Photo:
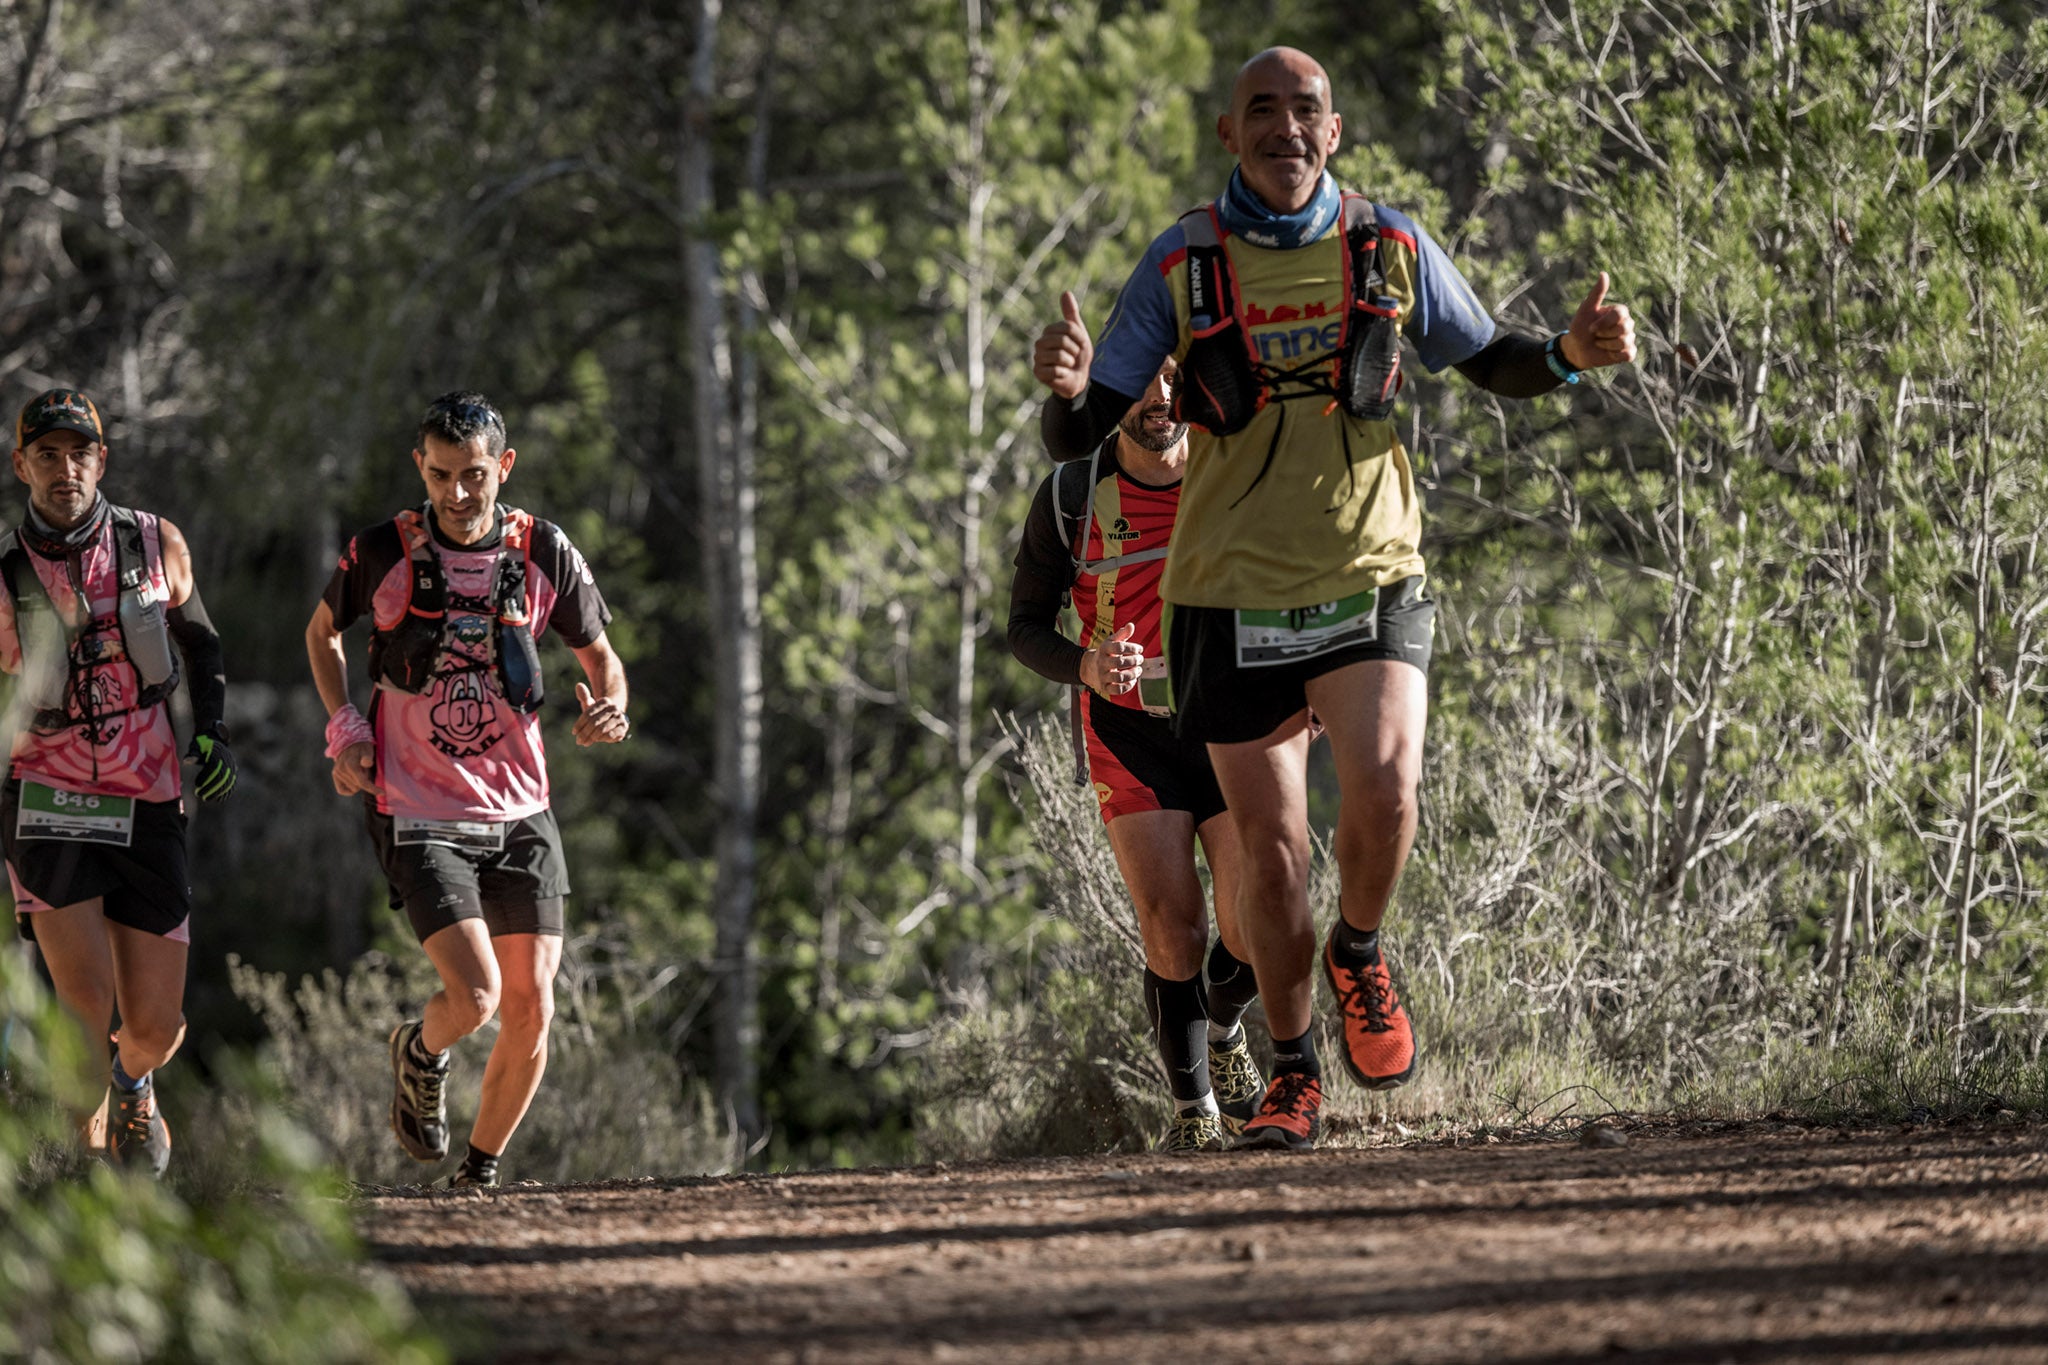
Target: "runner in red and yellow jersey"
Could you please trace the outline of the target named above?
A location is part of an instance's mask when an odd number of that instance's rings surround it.
[[[1008,632],[1016,657],[1051,680],[1084,688],[1080,710],[1091,778],[1115,857],[1135,905],[1146,954],[1145,999],[1177,1111],[1162,1148],[1171,1151],[1217,1150],[1251,1116],[1264,1088],[1240,1022],[1257,991],[1236,923],[1237,841],[1204,746],[1175,736],[1166,716],[1159,583],[1179,503],[1187,430],[1170,414],[1175,365],[1169,361],[1099,450],[1054,471],[1037,493],[1018,552]],[[1197,840],[1209,861],[1215,888],[1218,938],[1209,946],[1206,907],[1193,860]],[[1084,646],[1057,630],[1058,611],[1070,597],[1080,619]]]

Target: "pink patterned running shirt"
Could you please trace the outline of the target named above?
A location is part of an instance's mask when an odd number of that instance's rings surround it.
[[[12,747],[12,776],[71,792],[132,797],[155,803],[180,799],[181,775],[176,739],[167,705],[160,702],[141,710],[130,710],[144,686],[123,650],[118,614],[119,583],[113,518],[108,517],[100,532],[75,556],[76,582],[83,587],[83,610],[70,559],[50,559],[23,547],[56,612],[72,631],[73,685],[67,688],[66,716],[73,721],[86,720],[88,707],[97,720],[91,725],[72,725],[49,734],[38,734],[22,715]],[[162,563],[159,520],[154,514],[137,511],[151,588],[156,600],[167,601],[169,590]],[[13,675],[22,671],[22,651],[14,602],[9,594],[0,590],[0,666]]]
[[[379,684],[372,706],[380,813],[421,819],[511,821],[548,808],[549,791],[540,713],[521,714],[504,701],[495,671],[496,628],[493,601],[506,509],[500,509],[498,526],[477,545],[458,546],[441,536],[430,510],[423,513],[447,583],[448,612],[435,679],[425,692],[414,694]],[[611,618],[583,557],[554,524],[533,519],[525,588],[535,638],[551,628],[575,649],[595,642]],[[359,532],[344,551],[324,595],[338,631],[367,615],[378,632],[395,628],[407,608],[410,572],[403,537],[395,522],[387,521]]]

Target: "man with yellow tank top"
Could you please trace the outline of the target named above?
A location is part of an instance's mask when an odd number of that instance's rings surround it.
[[[1195,428],[1162,592],[1176,725],[1206,743],[1243,848],[1239,915],[1275,1040],[1274,1078],[1239,1145],[1309,1150],[1318,1130],[1322,1080],[1310,1030],[1316,939],[1307,893],[1306,765],[1312,710],[1333,743],[1341,797],[1335,844],[1341,878],[1340,913],[1320,957],[1342,1014],[1345,1068],[1367,1088],[1395,1087],[1413,1075],[1417,1049],[1377,937],[1415,831],[1434,609],[1424,590],[1419,501],[1412,466],[1391,421],[1405,339],[1431,373],[1449,366],[1496,395],[1529,398],[1635,355],[1628,309],[1607,303],[1604,273],[1563,332],[1542,340],[1502,332],[1442,250],[1406,216],[1341,190],[1324,168],[1343,131],[1325,71],[1304,52],[1275,47],[1242,67],[1217,132],[1239,163],[1222,197],[1186,215],[1154,241],[1124,287],[1097,347],[1070,294],[1034,349],[1034,373],[1052,391],[1041,418],[1047,448],[1059,459],[1085,454],[1121,417],[1164,359],[1181,363],[1177,413]]]

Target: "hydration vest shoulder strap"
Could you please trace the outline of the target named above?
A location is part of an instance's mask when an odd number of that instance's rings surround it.
[[[147,556],[145,539],[139,518],[133,510],[116,505],[110,508],[115,553],[117,585],[120,591],[132,590],[150,576],[152,567]]]
[[[26,568],[33,580],[33,570],[27,561],[27,552],[21,543],[17,527],[9,526],[0,535],[0,585],[4,585],[11,604],[18,608],[21,601],[19,573]],[[35,580],[37,589],[41,590],[40,580]]]
[[[1186,242],[1190,332],[1197,336],[1208,334],[1235,320],[1239,312],[1235,279],[1224,243],[1225,233],[1213,202],[1185,213],[1179,221]]]
[[[508,625],[528,625],[531,615],[532,554],[534,518],[524,511],[508,508],[503,513],[502,538],[497,585],[497,599],[493,605],[501,621]]]
[[[404,615],[439,620],[446,615],[446,582],[439,556],[435,551],[425,515],[421,509],[405,509],[393,519],[407,557],[407,597]]]

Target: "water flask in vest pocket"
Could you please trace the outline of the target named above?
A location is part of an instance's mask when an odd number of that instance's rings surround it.
[[[500,620],[497,631],[497,672],[502,693],[507,703],[520,713],[531,713],[539,708],[544,698],[543,678],[536,644],[531,629],[523,624],[516,625]]]
[[[160,686],[174,678],[175,668],[167,626],[165,603],[147,579],[123,587],[118,608],[122,639],[128,657],[145,687]]]
[[[1342,367],[1340,394],[1346,411],[1354,417],[1370,422],[1390,419],[1401,383],[1399,301],[1386,295],[1374,295],[1356,302]]]

